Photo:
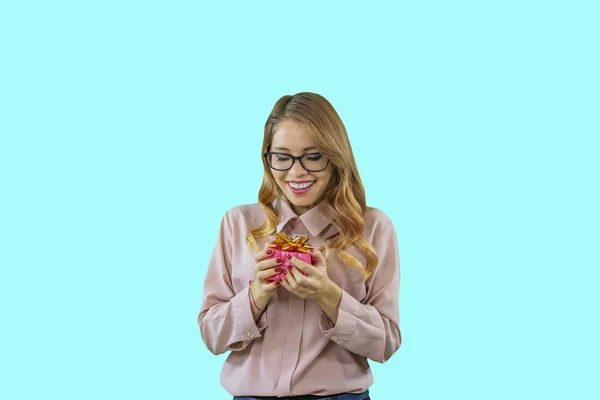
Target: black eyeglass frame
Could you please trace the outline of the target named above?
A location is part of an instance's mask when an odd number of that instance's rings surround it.
[[[327,162],[325,166],[321,169],[317,170],[313,170],[306,168],[301,159],[307,156],[321,155],[325,157],[322,153],[308,153],[301,156],[293,156],[292,154],[279,152],[265,152],[263,155],[268,166],[273,169],[279,171],[286,171],[290,170],[293,166],[296,160],[298,160],[303,169],[309,172],[318,172],[322,171],[328,167],[330,161],[326,156]],[[269,163],[268,158],[269,155],[278,155],[276,154],[288,156],[292,159],[292,163],[290,167],[286,169],[281,169],[275,168]]]

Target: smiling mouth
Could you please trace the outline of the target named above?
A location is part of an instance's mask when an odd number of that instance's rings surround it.
[[[300,189],[298,190],[304,189],[313,185],[315,181],[305,182],[299,183],[287,181],[288,185],[295,189]]]
[[[302,183],[297,183],[287,182],[288,188],[295,194],[302,194],[308,192],[312,186],[314,186],[315,181],[310,182]]]

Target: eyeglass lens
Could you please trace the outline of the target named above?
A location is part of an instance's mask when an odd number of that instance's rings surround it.
[[[308,171],[318,171],[324,169],[327,164],[327,158],[321,154],[317,153],[309,154],[303,155],[300,161],[304,169]],[[291,168],[293,163],[293,159],[289,155],[281,153],[282,154],[271,154],[267,156],[267,163],[273,168],[279,170],[287,170]]]

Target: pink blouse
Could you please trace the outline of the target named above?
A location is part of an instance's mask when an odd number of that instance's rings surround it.
[[[337,321],[335,325],[313,299],[301,299],[280,286],[257,321],[253,319],[248,290],[248,281],[255,278],[253,253],[244,240],[247,232],[260,226],[266,221],[266,215],[257,203],[235,207],[225,214],[207,272],[198,322],[203,341],[212,353],[219,354],[230,351],[221,373],[221,384],[232,396],[292,396],[310,394],[322,396],[345,392],[359,393],[368,389],[374,381],[367,359],[382,363],[388,360],[401,346],[401,334],[399,328],[399,254],[395,230],[390,219],[381,210],[371,209],[366,213],[363,237],[376,249],[379,259],[378,267],[368,280],[363,281],[360,272],[344,264],[331,248],[326,259],[328,276],[343,290]],[[300,216],[296,215],[286,201],[278,199],[273,204],[280,218],[277,230],[293,237],[301,234],[309,236],[309,244],[317,248],[337,232],[322,203]],[[366,256],[351,245],[347,250],[366,267]],[[275,238],[274,234],[268,238],[256,239],[260,249]]]

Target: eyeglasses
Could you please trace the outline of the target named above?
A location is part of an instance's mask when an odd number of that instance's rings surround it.
[[[280,171],[286,171],[291,169],[295,161],[298,160],[303,168],[307,171],[312,172],[318,172],[323,170],[327,167],[329,162],[328,158],[319,153],[309,153],[297,157],[287,153],[271,152],[267,152],[263,154],[267,163],[272,169]]]

